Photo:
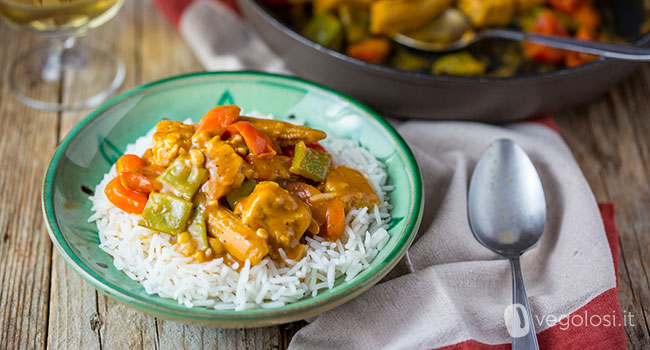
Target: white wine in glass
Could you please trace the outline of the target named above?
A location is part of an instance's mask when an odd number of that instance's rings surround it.
[[[10,87],[18,99],[24,103],[33,107],[48,110],[71,110],[92,107],[100,103],[113,93],[122,83],[125,74],[123,61],[109,50],[98,45],[80,44],[76,39],[85,34],[88,29],[96,28],[113,18],[125,0],[0,0],[0,17],[13,28],[45,36],[49,39],[49,45],[34,47],[16,58],[10,70]],[[85,86],[76,90],[72,98],[62,101],[54,94],[35,94],[34,86],[44,89],[60,89],[62,85],[61,80],[64,75],[72,77],[92,77],[92,87]],[[55,96],[53,100],[43,100],[43,96]],[[74,89],[75,81],[66,83]]]

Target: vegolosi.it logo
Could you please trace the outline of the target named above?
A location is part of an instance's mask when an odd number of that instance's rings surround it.
[[[504,319],[507,330],[510,336],[514,338],[519,338],[527,335],[531,330],[531,319],[536,329],[543,329],[557,325],[559,329],[564,331],[572,327],[581,327],[585,326],[594,327],[599,327],[636,326],[634,319],[634,314],[625,311],[621,313],[613,309],[611,313],[602,313],[592,314],[587,311],[579,312],[575,312],[570,315],[556,316],[558,315],[536,315],[533,317],[529,317],[525,308],[521,303],[508,305],[505,309],[504,314]]]
[[[507,306],[504,312],[504,318],[507,329],[511,337],[516,338],[525,336],[529,333],[530,329],[529,317],[527,313],[526,308],[521,304],[518,303]]]

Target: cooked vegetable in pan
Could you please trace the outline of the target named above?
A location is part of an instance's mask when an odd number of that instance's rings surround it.
[[[298,260],[307,254],[304,236],[318,236],[335,242],[345,230],[345,215],[352,208],[372,207],[379,204],[379,198],[362,172],[340,165],[334,165],[330,154],[318,143],[327,136],[324,132],[307,127],[280,121],[241,116],[238,106],[217,106],[208,112],[197,125],[165,120],[158,123],[153,139],[153,145],[142,157],[125,153],[116,163],[117,177],[106,186],[105,193],[109,201],[127,213],[139,215],[138,225],[174,236],[178,251],[201,262],[223,257],[225,262],[242,263],[247,259],[254,266],[267,256],[275,260],[287,259]]]
[[[607,9],[602,6],[596,6],[593,0],[353,0],[262,0],[275,12],[306,37],[317,43],[363,61],[391,66],[404,70],[444,75],[467,76],[493,76],[502,77],[547,71],[576,66],[595,60],[597,56],[564,51],[532,43],[523,43],[499,40],[484,40],[461,51],[442,54],[422,53],[396,44],[389,38],[397,32],[422,40],[443,44],[456,41],[469,32],[485,28],[508,27],[545,35],[574,37],[583,40],[619,41],[612,33]]]

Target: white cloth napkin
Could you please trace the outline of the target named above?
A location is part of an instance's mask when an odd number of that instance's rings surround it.
[[[536,318],[568,315],[608,289],[616,287],[614,268],[603,225],[594,196],[569,150],[559,136],[548,127],[534,123],[519,123],[506,128],[465,122],[406,122],[397,129],[411,146],[423,175],[425,201],[423,221],[416,240],[397,269],[388,276],[393,278],[382,282],[352,301],[318,316],[293,337],[290,349],[419,349],[442,347],[472,339],[485,344],[501,344],[510,342],[504,318],[505,308],[512,303],[510,267],[508,262],[479,244],[472,235],[467,219],[466,200],[469,177],[480,154],[493,141],[500,138],[511,138],[526,150],[540,174],[547,198],[548,220],[545,233],[537,246],[522,256],[523,273],[533,314]],[[553,324],[544,323],[537,331],[542,331]]]
[[[185,9],[178,27],[179,31],[187,43],[195,53],[206,70],[258,70],[276,73],[290,73],[282,62],[260,39],[254,32],[247,27],[229,6],[218,1],[204,0],[197,0]]]

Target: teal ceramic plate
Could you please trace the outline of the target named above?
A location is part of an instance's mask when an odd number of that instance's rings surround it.
[[[170,78],[142,86],[114,98],[93,112],[71,131],[56,151],[46,173],[42,197],[43,210],[51,240],[66,262],[85,280],[100,291],[124,304],[155,316],[182,322],[219,327],[254,327],[289,322],[317,314],[348,301],[376,283],[394,267],[404,254],[415,236],[422,214],[421,180],[418,167],[409,148],[391,126],[364,105],[342,94],[300,79],[255,72],[216,72],[193,74]],[[393,206],[389,241],[367,269],[348,282],[337,280],[334,288],[282,307],[239,311],[225,311],[198,307],[188,308],[173,300],[147,294],[142,286],[114,267],[111,257],[99,248],[99,239],[95,224],[86,222],[92,213],[87,191],[95,187],[129,144],[144,134],[162,119],[183,120],[189,117],[197,121],[208,109],[221,104],[237,104],[245,111],[256,111],[273,114],[278,120],[294,116],[305,121],[307,125],[337,135],[357,140],[387,165],[390,185],[396,187],[389,197]]]

